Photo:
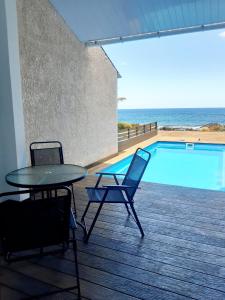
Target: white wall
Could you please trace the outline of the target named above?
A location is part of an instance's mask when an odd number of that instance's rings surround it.
[[[20,74],[19,51],[18,43],[17,20],[16,0],[0,0],[0,79],[0,192],[9,191],[7,190],[13,189],[5,183],[5,176],[8,172],[26,165],[24,128],[23,109],[21,93],[21,79]]]
[[[63,20],[47,0],[17,0],[17,4],[19,27],[19,39],[21,66],[22,86],[27,149],[30,142],[41,140],[60,140],[64,145],[65,162],[87,165],[117,152],[117,72],[105,55],[101,48],[87,48],[79,42]]]

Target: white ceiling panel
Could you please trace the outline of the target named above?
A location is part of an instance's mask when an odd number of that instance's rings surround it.
[[[76,35],[80,41],[90,45],[111,43],[116,42],[169,35],[204,30],[208,30],[220,28],[225,28],[225,0],[50,0],[53,5]]]

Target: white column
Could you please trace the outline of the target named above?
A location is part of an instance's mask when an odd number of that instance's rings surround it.
[[[21,86],[19,51],[18,30],[17,15],[16,0],[0,0],[0,193],[6,191],[13,189],[5,183],[5,176],[9,171],[20,168],[26,165],[25,138],[24,126],[23,109]]]

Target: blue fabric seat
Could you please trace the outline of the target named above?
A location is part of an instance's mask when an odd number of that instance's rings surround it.
[[[126,174],[105,173],[103,172],[97,173],[99,177],[96,183],[95,187],[86,187],[88,198],[88,203],[81,219],[85,229],[84,241],[88,242],[91,233],[93,229],[103,205],[104,203],[124,204],[126,208],[128,213],[133,215],[134,219],[137,224],[142,236],[144,236],[144,232],[141,225],[135,210],[134,205],[134,196],[147,166],[151,158],[151,154],[147,151],[143,149],[138,148],[133,156],[132,160]],[[85,222],[85,217],[88,211],[89,207],[91,203],[99,203],[99,206],[97,212],[89,229],[87,230]],[[103,175],[113,176],[115,180],[116,185],[107,185],[99,186]],[[125,177],[120,185],[116,175],[122,175]],[[129,207],[132,211],[130,213]]]

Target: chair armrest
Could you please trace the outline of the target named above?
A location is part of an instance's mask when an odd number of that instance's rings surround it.
[[[108,188],[104,187],[96,187],[98,188],[91,186],[93,187],[85,187],[86,190],[97,190],[95,189],[100,190],[105,190]]]
[[[104,185],[103,188],[106,188],[110,190],[123,190],[125,191],[129,189],[133,189],[137,187],[134,186],[122,185]]]
[[[117,178],[117,175],[121,175],[124,176],[127,174],[120,174],[105,172],[98,172],[95,174],[99,175],[98,179],[95,186],[96,189],[99,185],[102,178],[102,176],[106,175],[109,176],[107,175],[113,176],[114,179],[117,185],[119,185],[119,182]]]
[[[96,172],[96,175],[104,175],[109,176],[107,175],[116,176],[125,176],[126,174],[119,173],[115,173],[103,172]]]

